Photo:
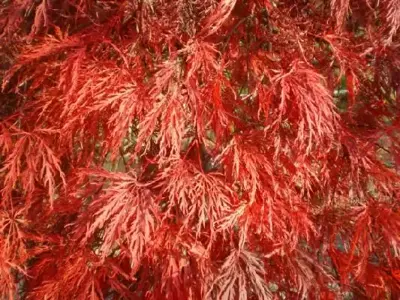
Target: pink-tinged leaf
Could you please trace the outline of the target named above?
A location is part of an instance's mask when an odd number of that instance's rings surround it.
[[[254,296],[264,300],[271,299],[272,295],[268,288],[264,278],[266,271],[262,261],[253,253],[243,249],[244,250],[232,251],[226,258],[219,270],[219,275],[215,278],[211,289],[208,293],[207,299],[212,299],[215,297],[226,300],[241,299],[245,300]]]

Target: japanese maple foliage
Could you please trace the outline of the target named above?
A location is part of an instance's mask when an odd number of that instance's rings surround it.
[[[0,299],[7,299],[329,299],[400,299],[400,0],[394,0],[78,0],[2,0],[0,4],[0,220]]]

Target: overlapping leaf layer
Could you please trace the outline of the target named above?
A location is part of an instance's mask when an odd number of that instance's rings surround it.
[[[400,0],[131,0],[111,1],[89,0],[2,0],[0,4],[0,79],[2,83],[0,98],[0,299],[240,299],[399,299],[400,295],[400,38]]]

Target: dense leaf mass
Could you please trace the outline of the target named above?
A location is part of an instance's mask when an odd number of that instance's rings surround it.
[[[270,299],[400,299],[400,0],[119,0],[0,0],[0,299],[219,299],[223,300]]]

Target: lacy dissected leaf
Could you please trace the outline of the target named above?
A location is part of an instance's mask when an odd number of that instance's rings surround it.
[[[102,240],[98,249],[103,257],[107,257],[123,245],[127,248],[132,261],[133,268],[138,268],[147,244],[151,241],[158,225],[159,211],[155,197],[145,184],[139,182],[134,174],[114,173],[110,173],[103,171],[89,171],[84,172],[91,177],[100,177],[109,181],[107,188],[91,202],[88,211],[90,223],[87,226],[87,230],[84,238],[82,242],[85,243],[93,236],[101,231]]]
[[[398,32],[400,27],[400,4],[398,0],[389,0],[384,2],[387,6],[387,19],[389,26],[389,31],[387,41],[389,43],[391,43],[393,39]]]
[[[262,182],[269,181],[271,186],[271,190],[275,189],[274,177],[271,159],[272,156],[268,148],[263,145],[252,146],[252,139],[256,139],[260,136],[250,136],[242,138],[238,136],[233,138],[226,148],[220,153],[221,160],[226,168],[227,176],[231,176],[236,182],[241,184],[244,192],[249,192],[249,201],[254,203],[257,191],[267,188],[265,185],[261,186]]]
[[[57,186],[64,183],[64,174],[61,168],[60,159],[50,146],[49,142],[46,138],[55,131],[44,129],[38,129],[31,132],[26,132],[15,128],[11,135],[15,140],[10,150],[6,143],[3,147],[3,152],[7,151],[1,172],[6,172],[4,179],[4,185],[2,191],[3,198],[8,199],[11,195],[13,189],[17,187],[17,183],[21,184],[23,193],[32,193],[35,189],[36,182],[40,182],[48,189],[48,193],[51,203],[56,196]]]
[[[324,85],[324,78],[313,70],[306,68],[301,65],[295,64],[288,73],[276,76],[273,80],[279,88],[277,92],[279,96],[279,104],[277,108],[277,119],[273,122],[279,126],[285,126],[296,131],[295,143],[299,143],[299,147],[305,147],[306,151],[310,151],[314,144],[319,144],[325,138],[332,139],[337,125],[337,114],[335,111],[333,100],[328,90]]]
[[[225,186],[221,180],[220,174],[216,173],[205,173],[198,169],[192,162],[181,159],[173,162],[160,174],[158,180],[162,181],[163,190],[167,196],[167,216],[171,215],[175,215],[182,220],[182,225],[188,229],[193,227],[194,232],[199,235],[207,228],[211,234],[210,238],[212,239],[216,224],[223,217],[230,212],[235,200],[232,190]]]
[[[238,299],[245,300],[254,295],[259,299],[271,299],[272,296],[264,279],[264,276],[266,271],[262,262],[255,254],[246,250],[241,250],[239,251],[234,251],[226,258],[219,271],[220,272],[216,277],[213,284],[213,288],[209,293],[208,297],[211,298],[225,299],[229,300]]]

